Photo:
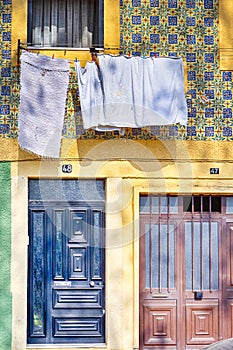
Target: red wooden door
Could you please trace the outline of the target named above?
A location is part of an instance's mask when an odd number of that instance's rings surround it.
[[[224,320],[224,328],[226,333],[225,338],[233,338],[233,222],[225,222],[226,232],[226,254],[223,254],[223,267],[226,272],[223,277],[224,288],[223,293],[223,300],[225,301],[224,306],[223,314]]]
[[[233,209],[227,216],[226,199],[220,197],[202,196],[183,197],[167,196],[140,196],[140,324],[140,350],[155,349],[169,349],[184,350],[201,348],[222,338],[233,337],[233,247],[233,224],[226,224],[226,220],[232,220]]]

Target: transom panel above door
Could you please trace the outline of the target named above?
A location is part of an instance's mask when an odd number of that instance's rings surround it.
[[[170,196],[140,195],[140,350],[157,349],[169,349],[180,350],[201,348],[222,338],[232,337],[233,332],[232,317],[232,311],[233,289],[230,281],[233,251],[232,244],[233,201],[232,197],[208,196]]]
[[[28,311],[28,344],[89,344],[105,342],[105,253],[104,248],[105,240],[104,231],[105,221],[104,210],[105,200],[104,181],[93,180],[29,180],[29,222]]]

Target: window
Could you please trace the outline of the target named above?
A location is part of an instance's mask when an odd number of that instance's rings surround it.
[[[219,196],[184,196],[183,199],[183,211],[186,212],[202,212],[206,213],[217,212],[221,212],[221,197]]]
[[[119,0],[98,0],[98,13],[94,12],[98,15],[98,19],[99,39],[92,39],[92,46],[100,46],[95,44],[94,40],[104,47],[109,49],[107,53],[117,53],[116,48],[120,48],[120,7]],[[12,20],[11,43],[11,60],[12,66],[18,65],[20,53],[19,48],[19,42],[25,47],[27,43],[32,43],[32,25],[33,21],[32,16],[32,3],[37,0],[13,0],[12,3]],[[90,53],[88,49],[85,50],[83,45],[82,47],[68,46],[68,42],[65,46],[47,46],[43,46],[41,41],[39,46],[33,46],[29,45],[31,51],[35,50],[35,52],[50,56],[54,55],[54,57],[72,60],[77,59],[81,60],[83,65],[84,65],[86,61],[90,59]],[[44,3],[46,7],[56,0],[38,0],[40,3]],[[67,0],[57,0],[59,3],[59,10],[62,3],[67,3]],[[82,0],[83,3],[91,3],[91,0]],[[81,2],[81,0],[72,0],[73,4],[75,2]],[[90,8],[88,8],[88,17],[90,12]],[[29,36],[29,28],[31,28],[31,33]],[[59,11],[60,15],[63,11]],[[91,32],[90,28],[88,31]],[[59,45],[64,45],[60,43]]]
[[[103,20],[104,16],[103,9],[103,0],[28,0],[28,41],[32,46],[47,47],[51,47],[88,48],[93,46],[98,47],[103,47]]]

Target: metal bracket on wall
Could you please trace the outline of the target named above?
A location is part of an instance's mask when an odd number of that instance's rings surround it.
[[[19,66],[20,62],[20,58],[21,50],[27,50],[29,44],[30,46],[30,43],[24,43],[19,40],[21,39],[18,39],[17,50],[17,63]]]

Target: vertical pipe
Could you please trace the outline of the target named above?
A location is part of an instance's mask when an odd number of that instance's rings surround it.
[[[194,270],[195,266],[194,261],[194,222],[193,218],[194,214],[194,197],[193,194],[191,198],[192,214],[192,219],[191,234],[192,250],[192,290],[194,293]]]
[[[200,288],[201,292],[203,288],[203,279],[204,275],[203,270],[203,204],[204,198],[202,194],[200,197],[201,211],[200,230]]]
[[[167,231],[167,287],[169,293],[170,291],[170,196],[168,196],[168,214]]]
[[[211,220],[212,214],[211,216],[212,210],[212,198],[213,197],[209,196],[209,288],[211,293],[212,291],[212,229]]]
[[[150,292],[152,292],[153,279],[152,276],[152,195],[149,195],[150,211],[150,215],[149,232],[149,251],[150,267],[150,272],[149,270],[150,278]]]
[[[161,196],[159,196],[159,219],[158,236],[158,250],[159,248],[158,255],[159,260],[158,263],[158,278],[159,288],[159,292],[161,292],[161,275]]]

